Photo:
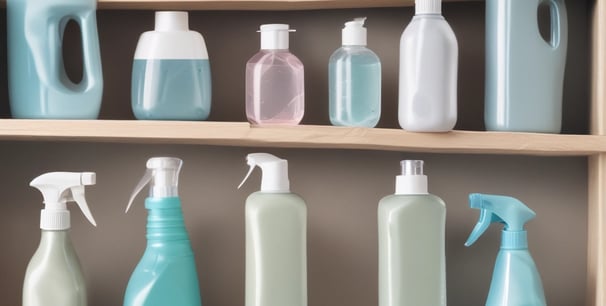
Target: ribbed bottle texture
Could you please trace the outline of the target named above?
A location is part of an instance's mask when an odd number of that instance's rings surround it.
[[[145,205],[148,210],[147,234],[146,236],[149,241],[161,241],[168,242],[170,241],[189,240],[188,234],[185,227],[180,200],[177,196],[173,198],[149,198],[145,200]]]

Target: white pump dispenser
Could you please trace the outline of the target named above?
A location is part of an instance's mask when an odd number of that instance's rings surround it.
[[[256,166],[260,167],[262,171],[261,190],[253,193],[247,198],[245,211],[246,245],[246,267],[245,306],[265,306],[274,305],[307,306],[306,234],[306,207],[304,201],[297,195],[290,192],[288,176],[288,162],[273,155],[265,153],[255,153],[247,155],[247,164],[251,167],[240,186],[245,182]]]
[[[83,306],[87,305],[87,293],[85,281],[79,261],[68,234],[70,227],[70,213],[67,209],[67,202],[76,202],[88,220],[96,227],[96,223],[85,199],[85,186],[95,184],[96,176],[94,172],[51,172],[39,176],[30,182],[30,186],[37,188],[43,195],[45,207],[41,212],[40,227],[42,231],[41,240],[38,248],[27,266],[23,289],[23,306]]]
[[[178,181],[179,173],[183,163],[181,159],[170,157],[155,157],[149,159],[146,164],[147,170],[135,188],[131,196],[125,212],[128,212],[134,200],[139,193],[147,184],[151,182],[150,191],[150,197],[155,198],[178,197]]]
[[[363,46],[367,46],[367,31],[364,24],[366,17],[359,17],[351,21],[345,23],[345,27],[342,30],[342,45],[347,46],[352,45]]]

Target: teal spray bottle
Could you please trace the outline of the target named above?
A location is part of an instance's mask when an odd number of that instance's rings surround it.
[[[69,231],[71,227],[70,214],[66,204],[70,202],[76,202],[88,220],[96,226],[95,221],[88,207],[85,197],[85,185],[95,185],[95,173],[89,172],[51,172],[38,176],[29,185],[36,188],[43,194],[45,207],[41,212],[40,227],[42,231],[40,243],[38,248],[28,264],[24,281],[23,292],[23,306],[87,306],[87,293],[85,280],[82,272],[82,268],[69,236]]]
[[[465,245],[470,246],[486,231],[490,224],[496,222],[505,224],[502,234],[501,246],[496,260],[486,306],[545,306],[546,303],[541,279],[534,262],[528,250],[527,235],[524,225],[536,216],[535,212],[530,209],[520,201],[511,197],[498,195],[470,194],[469,199],[471,208],[480,209],[480,217]]]
[[[178,177],[182,164],[181,159],[166,157],[157,157],[147,160],[147,171],[134,190],[126,210],[128,211],[136,195],[150,182],[150,195],[145,201],[145,207],[149,210],[147,228],[147,246],[144,254],[131,276],[125,293],[124,306],[165,306],[169,305],[190,306],[201,306],[201,300],[194,256],[184,222],[178,190]]]

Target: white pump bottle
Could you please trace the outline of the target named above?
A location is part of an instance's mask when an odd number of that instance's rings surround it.
[[[45,207],[41,212],[41,218],[40,227],[42,231],[40,245],[28,265],[25,277],[23,291],[23,306],[87,306],[87,292],[81,266],[68,234],[70,227],[70,213],[67,209],[67,202],[76,202],[88,220],[96,227],[96,223],[88,207],[85,197],[85,186],[95,184],[96,176],[94,172],[50,172],[37,177],[29,185],[36,188],[43,194]]]
[[[247,198],[245,211],[246,247],[245,306],[307,306],[306,235],[306,207],[302,198],[295,194],[290,192],[288,176],[288,161],[266,153],[254,153],[247,156],[247,163],[251,168],[239,187],[246,181],[256,166],[260,167],[262,171],[261,190],[253,193]]]

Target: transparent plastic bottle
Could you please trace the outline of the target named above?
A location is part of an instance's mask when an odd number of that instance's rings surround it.
[[[377,55],[371,50],[366,47],[367,37],[366,30],[363,26],[366,17],[347,22],[342,32],[342,40],[343,46],[335,51],[330,58],[329,63],[329,112],[331,124],[338,126],[351,126],[372,127],[376,126],[380,118],[381,110],[381,64]]]
[[[254,125],[296,125],[302,120],[304,112],[304,68],[300,60],[288,50],[289,41],[288,37],[290,30],[288,24],[268,24],[260,26],[261,38],[261,50],[247,62],[246,71],[246,111],[249,122]]]

